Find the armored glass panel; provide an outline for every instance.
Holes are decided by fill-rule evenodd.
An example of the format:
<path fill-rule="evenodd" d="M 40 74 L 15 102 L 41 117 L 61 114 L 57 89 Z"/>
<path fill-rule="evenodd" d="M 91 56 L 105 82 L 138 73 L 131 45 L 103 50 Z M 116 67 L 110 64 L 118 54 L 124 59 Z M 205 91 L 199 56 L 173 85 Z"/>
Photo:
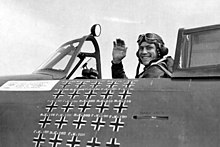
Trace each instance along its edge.
<path fill-rule="evenodd" d="M 209 31 L 206 31 L 192 34 L 191 37 L 190 41 L 191 55 L 190 62 L 189 60 L 190 67 L 206 66 L 220 64 L 220 30 L 213 30 Z"/>

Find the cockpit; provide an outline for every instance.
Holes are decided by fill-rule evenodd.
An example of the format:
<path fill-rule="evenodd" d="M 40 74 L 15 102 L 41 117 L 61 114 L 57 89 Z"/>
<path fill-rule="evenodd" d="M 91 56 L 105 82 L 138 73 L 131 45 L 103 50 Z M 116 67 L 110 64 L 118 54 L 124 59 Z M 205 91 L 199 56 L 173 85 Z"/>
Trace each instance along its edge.
<path fill-rule="evenodd" d="M 220 77 L 220 25 L 214 25 L 210 26 L 202 27 L 190 29 L 179 29 L 177 40 L 176 50 L 174 60 L 173 73 L 171 78 L 195 78 L 216 77 Z M 91 29 L 91 33 L 81 38 L 70 41 L 60 46 L 53 56 L 33 73 L 51 75 L 55 79 L 86 79 L 84 78 L 93 79 L 102 79 L 101 69 L 101 65 L 100 54 L 99 46 L 95 37 L 99 36 L 101 31 L 101 25 L 95 24 Z"/>

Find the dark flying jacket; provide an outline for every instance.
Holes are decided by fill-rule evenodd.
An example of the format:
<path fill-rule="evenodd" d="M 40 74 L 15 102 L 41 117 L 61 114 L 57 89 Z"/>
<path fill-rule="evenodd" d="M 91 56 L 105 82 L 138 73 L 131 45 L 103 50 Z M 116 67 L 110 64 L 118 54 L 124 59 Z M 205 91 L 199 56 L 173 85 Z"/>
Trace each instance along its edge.
<path fill-rule="evenodd" d="M 165 58 L 159 60 L 159 61 L 151 63 L 150 65 L 145 67 L 143 72 L 138 75 L 137 78 L 166 78 L 171 77 L 172 73 L 173 60 L 170 56 Z M 112 63 L 112 68 L 111 66 L 112 72 L 112 78 L 116 79 L 117 78 L 122 78 L 127 79 L 127 77 L 124 71 L 123 65 L 121 61 L 119 64 L 113 64 L 113 61 Z"/>

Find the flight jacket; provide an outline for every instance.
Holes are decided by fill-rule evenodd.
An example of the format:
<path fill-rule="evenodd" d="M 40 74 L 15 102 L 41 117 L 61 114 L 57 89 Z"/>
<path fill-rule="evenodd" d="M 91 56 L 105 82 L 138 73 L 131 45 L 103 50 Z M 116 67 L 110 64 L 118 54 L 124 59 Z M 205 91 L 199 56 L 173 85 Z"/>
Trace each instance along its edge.
<path fill-rule="evenodd" d="M 167 78 L 171 77 L 172 73 L 173 60 L 171 56 L 164 58 L 157 61 L 158 62 L 153 62 L 149 65 L 144 67 L 144 68 L 143 72 L 137 75 L 136 78 Z M 112 72 L 112 78 L 115 79 L 120 78 L 127 79 L 127 77 L 124 70 L 122 62 L 118 63 L 120 64 L 114 64 L 112 61 L 112 68 L 111 66 Z"/>

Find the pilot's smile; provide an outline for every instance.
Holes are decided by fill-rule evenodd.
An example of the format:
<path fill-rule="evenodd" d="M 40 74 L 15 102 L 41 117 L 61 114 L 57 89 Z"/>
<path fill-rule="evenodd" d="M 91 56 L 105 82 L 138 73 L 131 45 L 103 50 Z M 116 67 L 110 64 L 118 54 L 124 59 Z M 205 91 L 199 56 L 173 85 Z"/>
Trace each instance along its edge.
<path fill-rule="evenodd" d="M 150 44 L 146 42 L 142 42 L 140 46 L 139 45 L 139 49 L 138 54 L 140 59 L 144 65 L 148 65 L 150 61 L 157 58 L 156 50 L 156 46 L 154 44 Z"/>

